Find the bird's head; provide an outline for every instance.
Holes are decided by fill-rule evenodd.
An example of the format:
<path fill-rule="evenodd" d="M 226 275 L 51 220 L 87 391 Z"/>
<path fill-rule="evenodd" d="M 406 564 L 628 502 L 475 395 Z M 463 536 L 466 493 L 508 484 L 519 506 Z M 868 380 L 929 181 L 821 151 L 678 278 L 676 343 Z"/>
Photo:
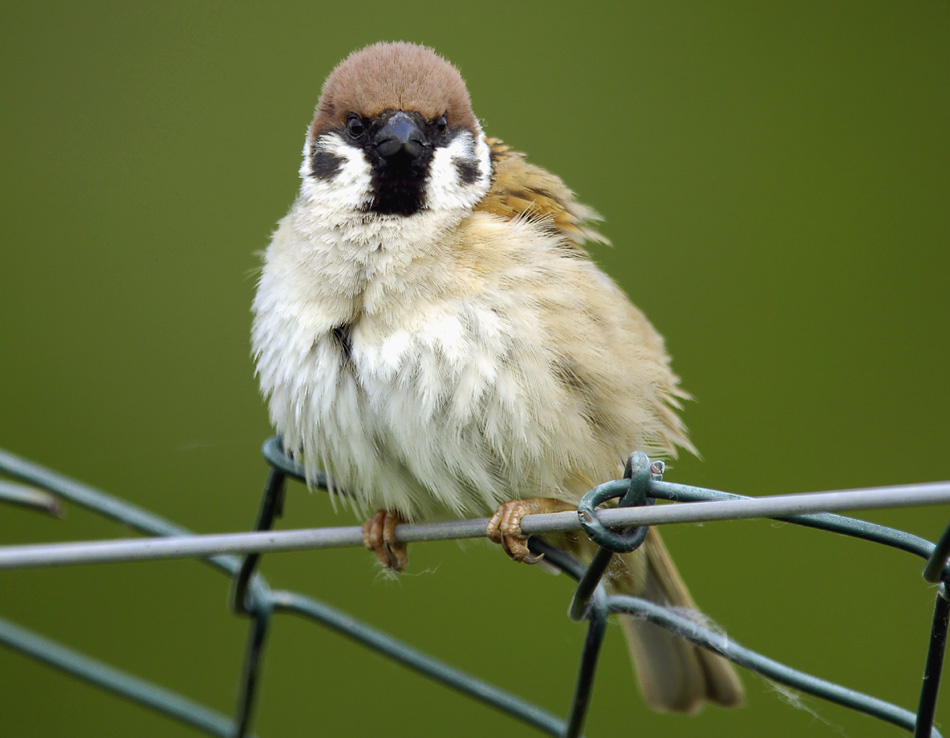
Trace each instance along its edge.
<path fill-rule="evenodd" d="M 465 83 L 455 67 L 427 47 L 405 43 L 377 43 L 352 54 L 334 69 L 325 82 L 307 137 L 301 171 L 303 194 L 337 210 L 406 218 L 425 211 L 470 211 L 489 189 L 491 176 L 490 153 L 472 109 Z"/>

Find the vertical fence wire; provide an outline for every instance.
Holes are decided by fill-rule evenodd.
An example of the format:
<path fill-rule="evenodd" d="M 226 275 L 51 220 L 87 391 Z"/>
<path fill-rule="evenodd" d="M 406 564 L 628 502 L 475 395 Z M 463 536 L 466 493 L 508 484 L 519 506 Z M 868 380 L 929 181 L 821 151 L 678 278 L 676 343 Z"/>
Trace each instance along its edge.
<path fill-rule="evenodd" d="M 519 697 L 430 656 L 318 600 L 299 593 L 271 589 L 256 570 L 262 554 L 258 549 L 241 557 L 219 552 L 201 558 L 231 578 L 229 601 L 233 612 L 250 620 L 234 715 L 230 718 L 174 692 L 103 663 L 5 620 L 0 620 L 0 643 L 123 697 L 216 736 L 243 738 L 250 735 L 266 642 L 276 614 L 293 614 L 317 622 L 423 675 L 556 737 L 580 737 L 587 717 L 608 613 L 625 613 L 649 620 L 776 682 L 897 725 L 920 738 L 941 738 L 933 727 L 950 615 L 947 592 L 950 525 L 936 545 L 905 532 L 829 513 L 813 513 L 783 516 L 775 519 L 858 538 L 914 554 L 926 560 L 924 575 L 929 582 L 939 582 L 921 691 L 916 713 L 789 667 L 750 650 L 676 612 L 635 597 L 605 594 L 601 580 L 614 551 L 631 550 L 642 543 L 648 529 L 645 525 L 614 533 L 600 519 L 609 517 L 596 509 L 609 499 L 621 498 L 620 505 L 650 505 L 657 499 L 687 502 L 745 500 L 742 496 L 662 481 L 662 464 L 635 453 L 628 464 L 624 479 L 606 483 L 591 490 L 578 505 L 578 518 L 586 534 L 601 547 L 588 567 L 536 537 L 529 539 L 529 548 L 577 581 L 570 607 L 571 619 L 587 622 L 587 633 L 581 653 L 571 702 L 564 720 Z M 76 504 L 153 537 L 190 536 L 189 531 L 154 514 L 0 449 L 0 471 L 24 484 L 18 485 L 0 480 L 0 500 L 57 514 L 61 500 Z M 301 467 L 282 453 L 278 438 L 264 444 L 264 454 L 271 466 L 254 529 L 270 531 L 282 512 L 287 478 L 302 479 Z"/>

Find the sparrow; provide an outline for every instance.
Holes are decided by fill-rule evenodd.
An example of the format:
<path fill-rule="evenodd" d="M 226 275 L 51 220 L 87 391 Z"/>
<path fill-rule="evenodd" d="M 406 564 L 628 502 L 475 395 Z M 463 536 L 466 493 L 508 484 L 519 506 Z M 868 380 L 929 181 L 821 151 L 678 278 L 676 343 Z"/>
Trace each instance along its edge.
<path fill-rule="evenodd" d="M 311 481 L 322 468 L 330 480 L 331 493 L 367 518 L 363 539 L 387 568 L 399 571 L 407 565 L 406 548 L 393 538 L 397 523 L 437 518 L 491 516 L 486 533 L 515 560 L 535 563 L 519 524 L 524 514 L 574 509 L 579 498 L 597 483 L 618 477 L 630 452 L 675 456 L 678 448 L 693 450 L 678 412 L 684 398 L 661 336 L 584 249 L 585 242 L 606 242 L 590 225 L 599 218 L 560 179 L 483 132 L 458 69 L 427 47 L 406 43 L 379 43 L 350 54 L 326 79 L 304 144 L 299 196 L 277 228 L 266 251 L 253 307 L 252 343 L 257 372 L 272 421 L 288 453 L 301 460 Z M 645 702 L 659 711 L 693 712 L 707 701 L 728 707 L 742 703 L 742 686 L 728 661 L 649 623 L 621 616 Z M 611 591 L 639 596 L 670 607 L 697 610 L 658 533 L 652 529 L 640 550 L 615 557 L 606 582 Z M 588 560 L 594 545 L 578 534 L 553 539 Z"/>

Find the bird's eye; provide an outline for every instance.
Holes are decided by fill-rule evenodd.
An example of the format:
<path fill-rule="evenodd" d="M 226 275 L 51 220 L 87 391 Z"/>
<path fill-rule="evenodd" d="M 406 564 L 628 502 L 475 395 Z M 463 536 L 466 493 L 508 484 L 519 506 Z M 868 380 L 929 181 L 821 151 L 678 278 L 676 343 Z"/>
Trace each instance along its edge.
<path fill-rule="evenodd" d="M 435 127 L 439 133 L 444 133 L 447 128 L 447 118 L 445 114 L 442 114 L 435 122 Z"/>
<path fill-rule="evenodd" d="M 347 119 L 346 126 L 348 134 L 354 138 L 358 138 L 365 132 L 365 126 L 361 118 L 354 114 L 350 114 Z"/>

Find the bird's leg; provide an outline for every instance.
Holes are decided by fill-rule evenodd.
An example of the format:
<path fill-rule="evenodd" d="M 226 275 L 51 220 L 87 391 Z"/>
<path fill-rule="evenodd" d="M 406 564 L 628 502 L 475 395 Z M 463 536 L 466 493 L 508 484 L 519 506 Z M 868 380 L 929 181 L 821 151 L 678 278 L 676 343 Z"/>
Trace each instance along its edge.
<path fill-rule="evenodd" d="M 379 510 L 362 525 L 363 539 L 365 547 L 374 552 L 382 565 L 388 570 L 398 572 L 404 571 L 408 563 L 407 545 L 396 540 L 395 535 L 395 526 L 405 522 L 397 512 L 388 510 Z"/>
<path fill-rule="evenodd" d="M 538 513 L 551 513 L 575 510 L 573 506 L 563 501 L 551 498 L 528 498 L 511 500 L 499 506 L 489 521 L 485 532 L 491 541 L 501 544 L 508 556 L 516 561 L 531 564 L 537 564 L 543 556 L 531 553 L 527 545 L 528 536 L 521 531 L 521 519 L 526 515 Z"/>

